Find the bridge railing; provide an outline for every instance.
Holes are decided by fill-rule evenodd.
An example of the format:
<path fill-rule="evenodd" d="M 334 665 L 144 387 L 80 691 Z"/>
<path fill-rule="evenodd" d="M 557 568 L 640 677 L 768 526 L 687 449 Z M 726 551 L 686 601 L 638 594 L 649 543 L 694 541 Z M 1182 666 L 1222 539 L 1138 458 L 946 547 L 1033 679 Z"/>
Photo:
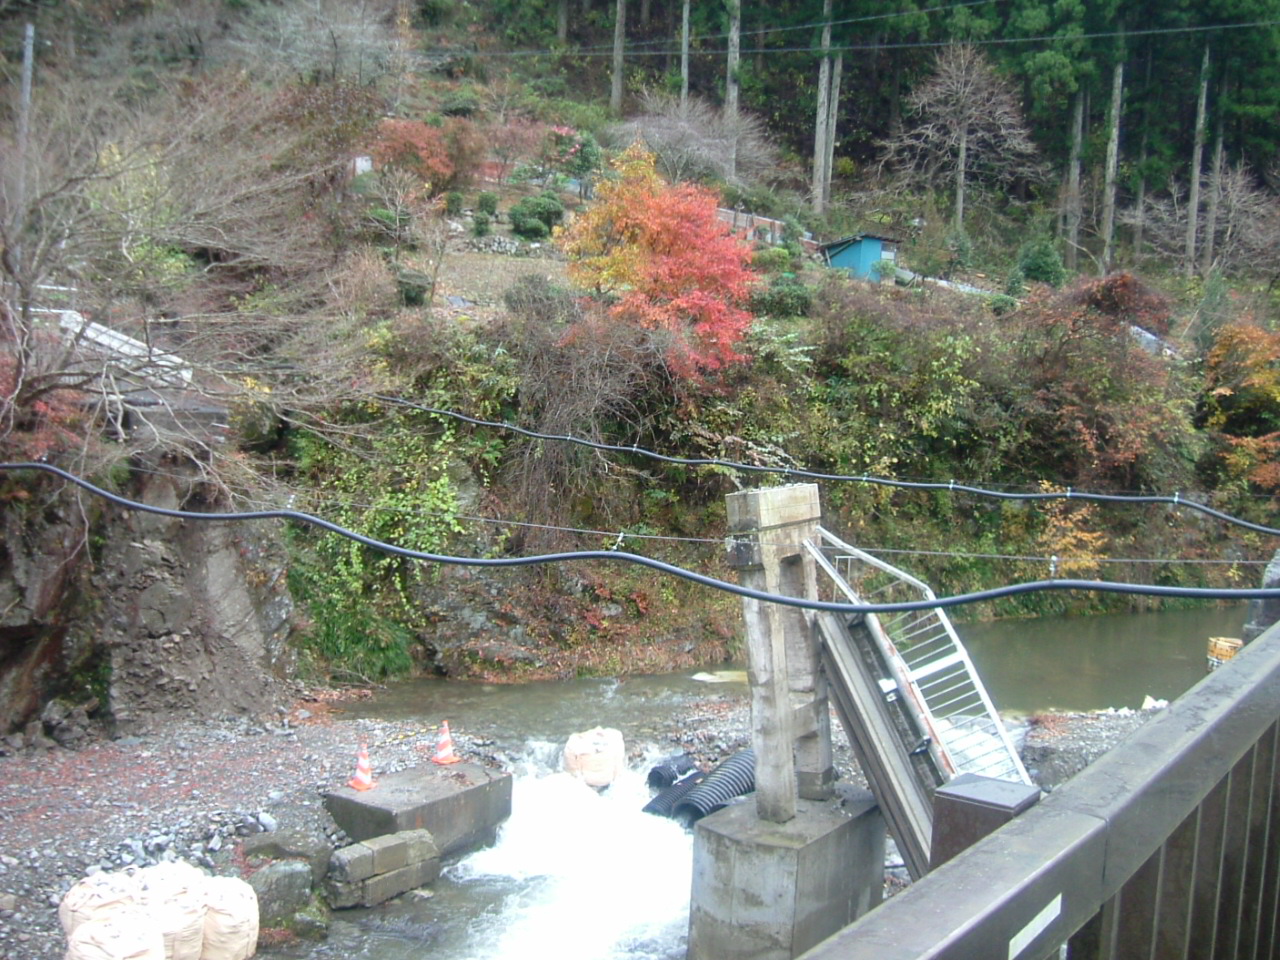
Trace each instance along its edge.
<path fill-rule="evenodd" d="M 1122 743 L 1031 809 L 806 954 L 802 960 L 969 960 L 992 957 L 1001 960 L 1176 958 L 1203 960 L 1280 957 L 1277 922 L 1280 887 L 1280 799 L 1277 795 L 1277 732 L 1280 727 L 1280 628 L 1272 628 Z"/>

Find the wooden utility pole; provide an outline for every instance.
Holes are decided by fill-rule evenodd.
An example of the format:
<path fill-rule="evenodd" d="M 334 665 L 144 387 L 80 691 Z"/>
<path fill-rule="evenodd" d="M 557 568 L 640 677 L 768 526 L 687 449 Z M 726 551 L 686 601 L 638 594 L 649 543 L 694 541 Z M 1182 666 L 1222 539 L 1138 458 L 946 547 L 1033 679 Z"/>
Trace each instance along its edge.
<path fill-rule="evenodd" d="M 680 100 L 682 111 L 687 110 L 689 87 L 689 62 L 690 40 L 690 12 L 691 0 L 684 0 L 683 5 L 681 43 L 681 96 Z"/>
<path fill-rule="evenodd" d="M 824 196 L 825 168 L 827 152 L 828 125 L 830 118 L 830 109 L 829 105 L 831 60 L 830 55 L 832 0 L 824 0 L 823 14 L 822 49 L 818 80 L 811 193 L 814 212 L 820 214 L 824 212 Z"/>
<path fill-rule="evenodd" d="M 1187 211 L 1187 224 L 1184 257 L 1184 272 L 1187 277 L 1194 276 L 1196 265 L 1197 236 L 1202 158 L 1205 138 L 1207 95 L 1210 65 L 1210 51 L 1206 43 L 1201 67 L 1193 150 L 1190 177 L 1190 189 Z"/>
<path fill-rule="evenodd" d="M 759 818 L 781 824 L 795 816 L 798 797 L 815 800 L 829 799 L 834 776 L 831 758 L 830 722 L 825 682 L 818 670 L 817 652 L 810 615 L 801 609 L 743 598 L 752 704 L 752 744 L 756 754 L 756 799 Z M 817 485 L 809 483 L 731 493 L 726 500 L 732 544 L 731 564 L 738 568 L 740 584 L 762 591 L 792 596 L 817 598 L 816 566 L 803 544 L 816 540 L 820 513 Z"/>
<path fill-rule="evenodd" d="M 1123 89 L 1124 64 L 1121 60 L 1114 65 L 1110 113 L 1110 127 L 1105 164 L 1102 229 L 1103 247 L 1100 269 L 1101 276 L 1106 276 L 1112 266 L 1117 172 Z"/>
<path fill-rule="evenodd" d="M 1084 93 L 1083 88 L 1078 88 L 1073 98 L 1071 118 L 1070 146 L 1065 204 L 1066 210 L 1066 269 L 1076 271 L 1078 264 L 1079 238 L 1082 209 L 1080 181 L 1083 132 Z"/>
<path fill-rule="evenodd" d="M 830 81 L 828 121 L 826 133 L 827 147 L 823 175 L 823 203 L 825 208 L 830 202 L 837 125 L 839 104 L 839 98 L 842 79 L 843 53 L 839 53 L 835 58 Z"/>
<path fill-rule="evenodd" d="M 728 51 L 726 70 L 726 90 L 724 110 L 730 137 L 730 154 L 727 166 L 730 181 L 736 177 L 739 95 L 740 34 L 741 22 L 741 0 L 727 0 L 730 22 L 729 26 Z"/>
<path fill-rule="evenodd" d="M 616 0 L 616 8 L 613 55 L 613 71 L 611 87 L 610 107 L 611 113 L 615 116 L 620 116 L 622 107 L 624 75 L 624 57 L 623 53 L 625 34 L 626 0 Z"/>

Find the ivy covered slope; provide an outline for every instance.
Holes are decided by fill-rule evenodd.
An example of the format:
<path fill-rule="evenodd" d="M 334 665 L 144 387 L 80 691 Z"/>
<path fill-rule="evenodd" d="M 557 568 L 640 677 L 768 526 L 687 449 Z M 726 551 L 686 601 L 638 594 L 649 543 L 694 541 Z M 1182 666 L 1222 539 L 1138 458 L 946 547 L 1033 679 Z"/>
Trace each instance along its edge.
<path fill-rule="evenodd" d="M 0 106 L 0 452 L 6 460 L 43 458 L 106 483 L 150 463 L 188 478 L 202 509 L 293 504 L 374 537 L 426 551 L 493 557 L 615 545 L 723 576 L 724 495 L 764 479 L 716 466 L 688 467 L 468 424 L 421 407 L 677 456 L 1028 490 L 1177 491 L 1254 520 L 1273 522 L 1280 450 L 1280 200 L 1275 189 L 1280 1 L 1145 6 L 1098 0 L 941 5 L 919 2 L 695 4 L 677 2 L 226 0 L 0 5 L 0 67 L 11 94 Z M 636 568 L 603 562 L 496 571 L 405 562 L 308 528 L 287 528 L 288 584 L 303 613 L 293 633 L 306 670 L 358 681 L 422 670 L 497 679 L 647 671 L 721 660 L 737 650 L 738 601 Z M 830 526 L 951 593 L 1054 574 L 1179 584 L 1251 585 L 1272 541 L 1169 508 L 1017 503 L 833 481 L 821 490 Z M 95 513 L 67 505 L 62 487 L 9 476 L 0 502 L 66 507 L 75 562 L 92 566 Z M 1129 599 L 1042 593 L 965 612 L 980 617 L 1113 608 Z M 815 244 L 866 233 L 885 245 L 868 277 L 825 267 Z M 31 104 L 21 102 L 26 21 L 36 32 Z"/>

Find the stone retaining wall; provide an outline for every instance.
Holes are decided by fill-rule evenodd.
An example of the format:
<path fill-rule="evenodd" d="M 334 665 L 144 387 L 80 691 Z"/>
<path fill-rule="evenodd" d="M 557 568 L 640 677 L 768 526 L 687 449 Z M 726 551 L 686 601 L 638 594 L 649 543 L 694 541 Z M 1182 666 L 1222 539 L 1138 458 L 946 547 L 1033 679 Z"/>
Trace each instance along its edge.
<path fill-rule="evenodd" d="M 361 906 L 370 907 L 416 888 L 434 882 L 440 874 L 440 852 L 430 832 L 423 828 L 375 837 L 335 850 L 332 855 L 324 885 L 325 897 L 333 908 Z"/>

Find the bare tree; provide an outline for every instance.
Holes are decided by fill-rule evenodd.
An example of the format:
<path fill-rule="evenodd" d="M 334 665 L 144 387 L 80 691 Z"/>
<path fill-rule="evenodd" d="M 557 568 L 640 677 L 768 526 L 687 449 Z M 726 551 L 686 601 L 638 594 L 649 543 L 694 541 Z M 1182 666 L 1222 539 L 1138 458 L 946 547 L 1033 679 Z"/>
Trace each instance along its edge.
<path fill-rule="evenodd" d="M 307 81 L 347 79 L 364 84 L 404 70 L 404 55 L 395 30 L 396 0 L 294 0 L 287 4 L 258 4 L 224 48 L 225 58 L 252 66 L 258 72 L 295 77 Z"/>
<path fill-rule="evenodd" d="M 739 112 L 732 117 L 695 97 L 682 104 L 676 96 L 647 91 L 641 98 L 642 112 L 625 123 L 615 125 L 606 132 L 610 145 L 623 147 L 639 139 L 655 154 L 660 172 L 670 181 L 691 181 L 711 178 L 751 184 L 763 182 L 777 172 L 777 151 L 769 139 L 763 123 L 755 115 Z M 736 164 L 730 168 L 730 144 L 736 144 Z"/>
<path fill-rule="evenodd" d="M 1250 169 L 1242 163 L 1223 169 L 1220 174 L 1213 242 L 1214 259 L 1208 268 L 1230 273 L 1274 276 L 1280 268 L 1277 252 L 1280 248 L 1280 199 L 1263 187 Z M 1165 196 L 1147 195 L 1144 209 L 1130 208 L 1122 217 L 1129 224 L 1143 223 L 1145 241 L 1155 253 L 1171 263 L 1181 263 L 1185 257 L 1185 241 L 1192 212 L 1186 186 L 1172 182 Z"/>
<path fill-rule="evenodd" d="M 1026 128 L 1015 93 L 977 48 L 967 45 L 950 46 L 938 55 L 933 76 L 909 95 L 907 111 L 917 119 L 915 125 L 883 143 L 884 154 L 880 165 L 893 171 L 900 185 L 938 189 L 949 183 L 954 189 L 954 225 L 963 230 L 967 185 L 971 180 L 988 183 L 1008 183 L 1021 178 L 1038 178 L 1041 174 L 1036 149 Z"/>
<path fill-rule="evenodd" d="M 99 82 L 38 83 L 27 151 L 20 151 L 12 130 L 0 126 L 0 388 L 0 444 L 26 432 L 54 399 L 99 416 L 131 403 L 134 419 L 144 423 L 137 442 L 191 441 L 211 458 L 221 455 L 208 437 L 194 434 L 180 413 L 197 407 L 230 409 L 240 402 L 277 406 L 305 419 L 350 386 L 351 358 L 337 347 L 319 352 L 317 328 L 331 336 L 337 316 L 325 277 L 332 264 L 317 195 L 330 187 L 338 158 L 286 106 L 227 77 L 199 89 L 158 94 L 142 105 Z"/>

